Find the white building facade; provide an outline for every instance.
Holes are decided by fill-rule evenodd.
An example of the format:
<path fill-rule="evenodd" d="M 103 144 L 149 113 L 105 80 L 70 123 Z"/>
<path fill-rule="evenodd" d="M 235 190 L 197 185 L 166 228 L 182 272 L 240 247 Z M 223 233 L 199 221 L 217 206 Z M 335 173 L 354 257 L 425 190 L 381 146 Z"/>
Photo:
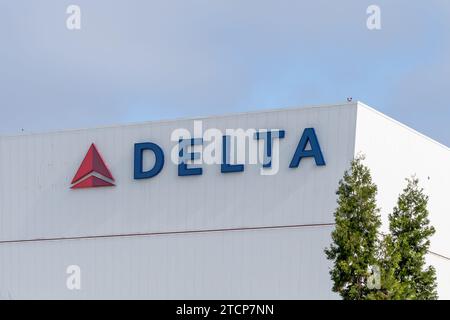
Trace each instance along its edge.
<path fill-rule="evenodd" d="M 176 299 L 339 299 L 331 290 L 330 263 L 325 257 L 324 248 L 330 244 L 338 182 L 356 154 L 363 152 L 379 190 L 378 198 L 384 224 L 405 184 L 405 178 L 415 174 L 430 197 L 429 206 L 431 221 L 437 231 L 433 238 L 428 259 L 437 269 L 439 298 L 450 298 L 450 167 L 450 149 L 358 102 L 341 105 L 268 111 L 204 118 L 158 122 L 41 134 L 0 137 L 0 299 L 40 298 L 85 299 L 101 298 Z M 225 150 L 223 136 L 229 135 L 227 130 L 241 130 L 247 134 L 244 161 L 232 161 L 241 149 L 231 141 Z M 179 132 L 189 132 L 197 145 L 185 149 L 184 156 L 199 155 L 200 159 L 189 161 L 179 168 Z M 255 145 L 262 163 L 248 163 Z M 209 160 L 223 159 L 224 154 L 231 155 L 227 167 Z M 273 152 L 268 164 L 264 157 L 268 148 Z M 211 150 L 212 141 L 217 148 Z"/>

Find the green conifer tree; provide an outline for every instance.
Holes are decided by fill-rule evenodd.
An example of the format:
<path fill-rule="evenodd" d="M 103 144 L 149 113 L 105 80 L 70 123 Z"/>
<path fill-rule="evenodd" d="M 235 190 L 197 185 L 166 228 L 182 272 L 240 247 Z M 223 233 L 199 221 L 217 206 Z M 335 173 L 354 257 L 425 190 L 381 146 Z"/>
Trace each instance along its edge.
<path fill-rule="evenodd" d="M 373 300 L 397 300 L 404 299 L 405 293 L 404 294 L 405 288 L 398 280 L 395 275 L 395 272 L 398 268 L 398 264 L 401 258 L 399 252 L 396 251 L 391 235 L 381 235 L 378 248 L 378 263 L 376 266 L 379 273 L 379 279 L 378 277 L 379 285 L 376 291 L 372 291 L 368 296 L 368 299 Z"/>
<path fill-rule="evenodd" d="M 393 211 L 389 216 L 389 227 L 392 239 L 393 250 L 399 255 L 399 260 L 395 269 L 395 278 L 404 286 L 403 299 L 413 299 L 428 300 L 437 299 L 436 282 L 436 276 L 435 269 L 431 266 L 426 267 L 425 257 L 428 251 L 430 244 L 430 238 L 435 232 L 434 227 L 430 226 L 427 207 L 428 197 L 424 194 L 423 189 L 419 187 L 419 180 L 413 176 L 411 179 L 407 179 L 407 185 L 398 199 L 397 204 Z"/>
<path fill-rule="evenodd" d="M 332 244 L 325 251 L 328 259 L 333 261 L 334 265 L 330 272 L 333 283 L 333 291 L 339 293 L 343 299 L 368 299 L 370 294 L 377 291 L 368 286 L 368 279 L 371 275 L 370 268 L 377 265 L 377 248 L 378 230 L 381 224 L 379 213 L 376 202 L 377 187 L 372 181 L 369 169 L 362 162 L 365 157 L 359 156 L 351 162 L 351 168 L 345 172 L 336 193 L 338 197 L 338 206 L 334 214 L 336 226 L 332 234 Z"/>

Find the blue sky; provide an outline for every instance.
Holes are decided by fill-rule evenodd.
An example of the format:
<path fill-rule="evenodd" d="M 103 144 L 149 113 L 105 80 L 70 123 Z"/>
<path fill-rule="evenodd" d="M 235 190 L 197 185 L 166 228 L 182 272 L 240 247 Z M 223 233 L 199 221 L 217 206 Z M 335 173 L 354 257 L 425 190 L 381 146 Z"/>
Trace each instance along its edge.
<path fill-rule="evenodd" d="M 450 145 L 450 0 L 388 1 L 344 0 L 340 1 L 266 0 L 130 0 L 126 1 L 88 0 L 0 0 L 0 134 L 35 132 L 190 116 L 198 116 L 274 108 L 340 103 L 352 96 L 446 145 Z M 371 31 L 366 28 L 366 9 L 371 3 L 381 7 L 382 30 Z M 71 31 L 66 28 L 66 7 L 74 3 L 81 7 L 81 30 Z"/>

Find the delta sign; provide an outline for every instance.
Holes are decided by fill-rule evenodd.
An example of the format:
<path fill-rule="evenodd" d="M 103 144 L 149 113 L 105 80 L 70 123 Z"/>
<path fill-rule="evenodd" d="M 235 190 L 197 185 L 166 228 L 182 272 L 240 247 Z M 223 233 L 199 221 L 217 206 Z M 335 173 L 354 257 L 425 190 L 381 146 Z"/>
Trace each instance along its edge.
<path fill-rule="evenodd" d="M 245 171 L 245 161 L 239 161 L 239 155 L 245 154 L 245 150 L 241 150 L 245 145 L 245 139 L 252 138 L 258 147 L 253 153 L 262 154 L 261 160 L 257 162 L 262 164 L 261 174 L 272 174 L 278 172 L 278 160 L 275 167 L 272 160 L 277 160 L 279 156 L 278 151 L 278 144 L 286 135 L 285 130 L 275 129 L 254 130 L 250 129 L 245 131 L 236 131 L 232 134 L 221 135 L 220 143 L 212 142 L 206 146 L 210 152 L 199 152 L 194 149 L 205 147 L 206 142 L 204 138 L 180 137 L 173 133 L 172 137 L 177 136 L 176 146 L 171 153 L 172 162 L 178 166 L 178 177 L 203 175 L 203 169 L 197 160 L 210 160 L 203 162 L 220 164 L 220 173 L 225 174 Z M 86 155 L 71 182 L 71 189 L 115 186 L 114 178 L 94 143 L 92 143 Z M 133 179 L 138 180 L 154 178 L 163 170 L 165 163 L 165 152 L 159 145 L 153 142 L 134 143 L 134 170 Z M 314 128 L 305 128 L 293 153 L 290 163 L 288 168 L 297 168 L 303 158 L 312 158 L 317 166 L 326 166 L 325 161 L 316 132 Z M 154 161 L 151 168 L 144 168 L 145 151 L 153 153 Z M 214 159 L 207 159 L 212 154 Z M 240 135 L 235 132 L 244 133 Z"/>

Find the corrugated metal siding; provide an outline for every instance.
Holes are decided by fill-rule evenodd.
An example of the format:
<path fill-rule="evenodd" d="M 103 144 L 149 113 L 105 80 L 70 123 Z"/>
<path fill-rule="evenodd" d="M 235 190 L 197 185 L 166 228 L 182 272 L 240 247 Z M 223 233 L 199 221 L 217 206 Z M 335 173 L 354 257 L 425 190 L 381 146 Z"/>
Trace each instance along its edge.
<path fill-rule="evenodd" d="M 11 240 L 39 238 L 85 236 L 108 234 L 169 231 L 298 224 L 327 223 L 332 222 L 332 212 L 335 205 L 335 189 L 338 181 L 353 155 L 355 124 L 355 109 L 352 105 L 343 107 L 300 109 L 204 119 L 204 129 L 214 127 L 222 130 L 242 125 L 246 128 L 282 128 L 286 130 L 286 137 L 280 144 L 280 172 L 273 176 L 260 176 L 259 171 L 260 166 L 247 166 L 242 173 L 221 174 L 219 165 L 203 165 L 204 175 L 178 178 L 176 165 L 169 162 L 170 152 L 174 144 L 169 141 L 172 130 L 179 128 L 192 128 L 192 121 L 179 121 L 66 132 L 61 133 L 4 138 L 1 146 L 0 191 L 4 200 L 0 203 L 1 219 L 0 240 Z M 70 190 L 70 182 L 92 142 L 94 141 L 117 181 L 117 187 L 79 190 Z M 139 181 L 133 180 L 133 143 L 151 141 L 162 146 L 167 157 L 163 171 L 155 178 Z M 305 127 L 315 127 L 327 163 L 326 167 L 317 167 L 312 159 L 303 160 L 299 168 L 290 170 L 289 165 L 302 132 Z"/>
<path fill-rule="evenodd" d="M 204 175 L 192 177 L 177 177 L 177 167 L 169 161 L 173 144 L 169 140 L 171 131 L 180 127 L 192 129 L 193 120 L 184 120 L 46 134 L 0 138 L 0 241 L 31 239 L 182 231 L 288 225 L 331 223 L 337 183 L 353 156 L 356 125 L 356 105 L 340 106 L 263 112 L 203 119 L 203 128 L 280 128 L 286 130 L 286 137 L 280 144 L 281 170 L 276 176 L 260 176 L 258 166 L 247 166 L 242 173 L 221 174 L 219 165 L 203 166 Z M 326 259 L 322 249 L 329 244 L 331 226 L 322 226 L 188 234 L 171 234 L 83 240 L 36 241 L 23 243 L 0 243 L 0 298 L 329 298 L 333 298 Z M 70 190 L 70 182 L 92 142 L 96 144 L 118 183 L 114 188 Z M 158 143 L 165 150 L 166 162 L 163 170 L 156 178 L 140 181 L 133 180 L 133 143 L 148 141 Z M 305 127 L 315 127 L 327 163 L 326 167 L 316 167 L 311 159 L 302 162 L 298 169 L 288 168 L 301 134 Z M 72 263 L 82 267 L 82 291 L 71 291 L 66 288 L 66 267 Z"/>
<path fill-rule="evenodd" d="M 332 292 L 328 272 L 329 265 L 322 250 L 329 242 L 330 227 L 315 228 L 224 232 L 170 236 L 133 237 L 90 240 L 76 240 L 35 243 L 23 243 L 0 246 L 0 299 L 52 299 L 91 299 L 95 298 L 116 299 L 292 299 L 337 298 Z M 66 285 L 66 267 L 74 264 L 81 268 L 81 290 L 67 290 Z"/>
<path fill-rule="evenodd" d="M 378 185 L 378 199 L 385 231 L 388 227 L 388 215 L 396 204 L 398 196 L 406 185 L 405 178 L 409 177 L 414 174 L 419 178 L 421 185 L 429 196 L 428 208 L 430 213 L 430 221 L 436 229 L 436 233 L 431 242 L 430 250 L 450 258 L 450 204 L 449 200 L 450 192 L 450 149 L 391 119 L 362 104 L 358 108 L 357 119 L 356 152 L 363 152 L 366 156 L 366 164 L 370 167 L 374 182 Z M 440 298 L 450 299 L 450 284 L 447 280 L 450 273 L 450 260 L 434 257 L 430 257 L 438 272 L 438 289 Z"/>

